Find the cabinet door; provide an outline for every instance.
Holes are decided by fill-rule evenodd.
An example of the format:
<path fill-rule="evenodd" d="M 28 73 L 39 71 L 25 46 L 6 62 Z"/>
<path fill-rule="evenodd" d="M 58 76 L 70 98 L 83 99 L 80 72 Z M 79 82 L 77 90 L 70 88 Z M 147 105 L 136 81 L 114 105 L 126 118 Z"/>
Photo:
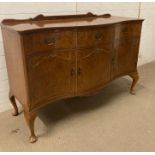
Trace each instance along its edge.
<path fill-rule="evenodd" d="M 27 56 L 28 77 L 30 95 L 31 107 L 32 108 L 48 101 L 57 99 L 65 97 L 73 96 L 74 95 L 75 81 L 74 74 L 75 62 L 73 57 L 75 56 L 69 54 L 73 53 L 70 51 L 63 53 L 65 52 L 56 51 L 58 52 L 37 53 L 36 55 L 31 56 Z"/>
<path fill-rule="evenodd" d="M 138 52 L 139 48 L 140 36 L 141 27 L 141 23 L 134 23 L 130 22 L 132 23 L 126 23 L 117 25 L 116 30 L 115 48 L 116 56 L 115 72 L 115 76 L 117 76 L 125 74 L 132 72 L 134 72 L 137 68 Z"/>
<path fill-rule="evenodd" d="M 103 27 L 103 28 L 83 30 L 78 31 L 77 34 L 77 46 L 79 50 L 77 52 L 77 94 L 80 95 L 85 94 L 94 93 L 99 89 L 103 87 L 111 78 L 112 67 L 111 64 L 113 52 L 113 27 Z"/>

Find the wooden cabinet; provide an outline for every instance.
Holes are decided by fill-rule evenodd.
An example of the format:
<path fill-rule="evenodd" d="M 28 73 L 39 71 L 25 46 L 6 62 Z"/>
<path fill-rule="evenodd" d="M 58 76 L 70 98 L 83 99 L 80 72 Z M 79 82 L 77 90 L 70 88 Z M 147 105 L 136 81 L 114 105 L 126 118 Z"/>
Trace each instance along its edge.
<path fill-rule="evenodd" d="M 37 115 L 38 109 L 53 101 L 73 97 L 90 95 L 96 93 L 104 87 L 108 83 L 114 79 L 121 76 L 127 75 L 131 76 L 133 80 L 130 91 L 133 95 L 133 89 L 138 79 L 137 66 L 138 53 L 139 47 L 142 19 L 127 18 L 119 17 L 114 17 L 108 14 L 98 16 L 91 13 L 84 15 L 54 16 L 46 16 L 40 15 L 32 19 L 25 19 L 21 20 L 11 19 L 3 20 L 1 24 L 4 43 L 5 53 L 9 79 L 10 87 L 9 97 L 14 109 L 14 115 L 18 115 L 18 109 L 15 100 L 15 98 L 19 100 L 23 107 L 26 120 L 31 133 L 30 142 L 35 142 L 37 139 L 34 132 L 34 121 Z"/>

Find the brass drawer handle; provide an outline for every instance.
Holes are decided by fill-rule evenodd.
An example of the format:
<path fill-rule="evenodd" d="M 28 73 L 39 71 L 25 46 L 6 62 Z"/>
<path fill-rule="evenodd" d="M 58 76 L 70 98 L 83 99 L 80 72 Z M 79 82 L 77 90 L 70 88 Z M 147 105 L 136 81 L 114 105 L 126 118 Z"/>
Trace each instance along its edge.
<path fill-rule="evenodd" d="M 78 68 L 77 73 L 77 75 L 81 75 L 81 68 Z"/>
<path fill-rule="evenodd" d="M 99 41 L 103 39 L 103 35 L 99 33 L 95 35 L 95 39 Z"/>
<path fill-rule="evenodd" d="M 70 75 L 73 76 L 76 74 L 75 69 L 73 67 L 70 72 Z M 77 71 L 77 75 L 81 75 L 81 68 L 78 68 Z"/>
<path fill-rule="evenodd" d="M 70 75 L 73 76 L 75 75 L 75 71 L 73 67 L 70 72 Z"/>
<path fill-rule="evenodd" d="M 51 46 L 55 44 L 55 38 L 49 38 L 45 39 L 45 44 L 48 44 L 46 45 Z"/>

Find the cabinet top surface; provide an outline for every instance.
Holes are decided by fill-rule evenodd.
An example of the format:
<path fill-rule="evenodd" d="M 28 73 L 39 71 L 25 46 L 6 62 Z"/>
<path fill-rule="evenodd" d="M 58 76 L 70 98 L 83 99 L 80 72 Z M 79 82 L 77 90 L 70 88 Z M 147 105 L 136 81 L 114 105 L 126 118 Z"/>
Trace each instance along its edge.
<path fill-rule="evenodd" d="M 31 31 L 35 30 L 52 28 L 56 28 L 79 27 L 98 26 L 102 25 L 106 25 L 124 22 L 131 21 L 142 21 L 143 19 L 132 18 L 124 17 L 120 17 L 112 16 L 109 14 L 99 15 L 95 15 L 91 13 L 88 13 L 84 15 L 77 15 L 59 16 L 47 16 L 39 15 L 33 18 L 27 19 L 6 19 L 2 21 L 1 26 L 19 32 Z"/>

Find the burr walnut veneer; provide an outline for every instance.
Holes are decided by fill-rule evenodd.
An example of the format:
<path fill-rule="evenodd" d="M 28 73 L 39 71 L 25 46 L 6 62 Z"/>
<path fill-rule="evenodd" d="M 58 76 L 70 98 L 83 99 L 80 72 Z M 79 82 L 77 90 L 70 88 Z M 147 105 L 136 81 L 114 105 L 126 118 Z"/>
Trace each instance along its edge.
<path fill-rule="evenodd" d="M 30 131 L 30 142 L 35 142 L 37 139 L 34 132 L 34 121 L 37 115 L 37 110 L 52 101 L 79 96 L 84 96 L 94 94 L 100 90 L 108 83 L 118 77 L 126 75 L 129 75 L 133 80 L 130 91 L 133 95 L 133 89 L 138 79 L 137 66 L 138 53 L 139 47 L 142 19 L 127 18 L 111 16 L 110 14 L 100 15 L 95 15 L 91 13 L 84 15 L 52 16 L 47 16 L 39 15 L 35 18 L 16 20 L 18 19 L 7 19 L 2 21 L 1 25 L 5 51 L 6 61 L 8 73 L 10 88 L 9 98 L 14 108 L 13 116 L 18 114 L 18 109 L 15 101 L 15 97 L 22 104 L 26 121 Z"/>

